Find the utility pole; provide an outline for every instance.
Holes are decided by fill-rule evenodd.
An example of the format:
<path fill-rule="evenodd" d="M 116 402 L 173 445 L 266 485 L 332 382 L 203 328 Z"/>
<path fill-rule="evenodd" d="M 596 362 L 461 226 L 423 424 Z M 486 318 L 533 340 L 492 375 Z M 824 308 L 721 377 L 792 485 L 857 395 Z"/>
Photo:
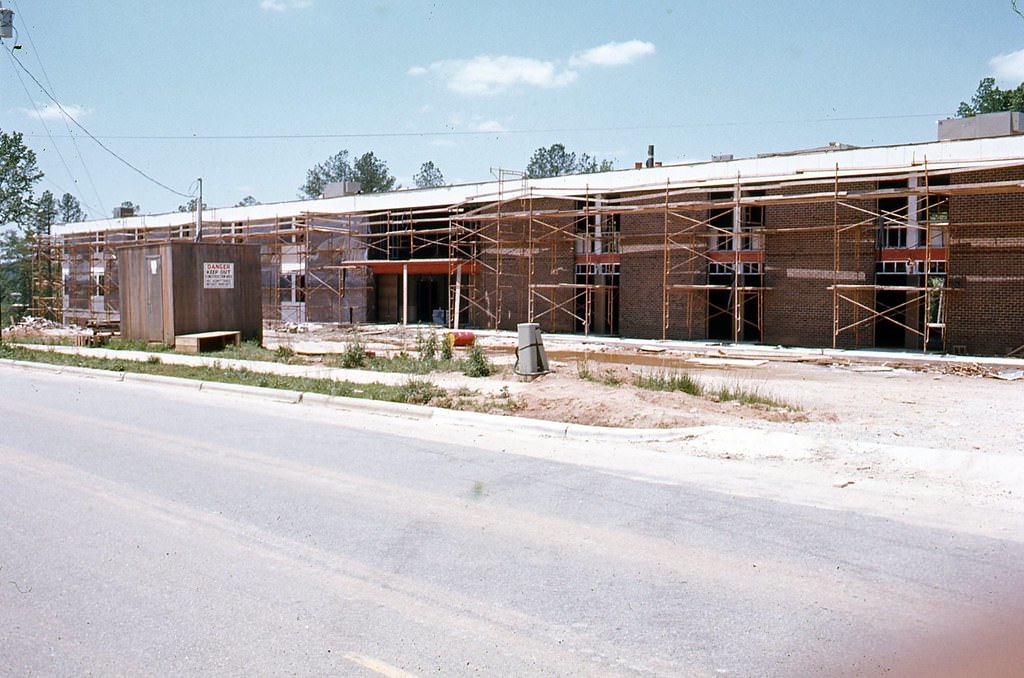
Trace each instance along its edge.
<path fill-rule="evenodd" d="M 198 199 L 196 205 L 195 225 L 196 223 L 194 242 L 200 242 L 202 237 L 202 222 L 203 200 L 203 181 L 202 177 L 197 178 L 198 186 Z"/>

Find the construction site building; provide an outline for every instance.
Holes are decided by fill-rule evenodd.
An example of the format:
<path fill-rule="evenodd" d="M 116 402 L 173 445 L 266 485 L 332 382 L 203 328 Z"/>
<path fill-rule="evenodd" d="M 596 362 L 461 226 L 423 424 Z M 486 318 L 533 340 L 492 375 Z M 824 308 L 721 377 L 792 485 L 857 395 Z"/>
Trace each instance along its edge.
<path fill-rule="evenodd" d="M 456 328 L 513 328 L 520 322 L 535 322 L 548 332 L 848 348 L 878 347 L 985 355 L 1014 355 L 1024 351 L 1024 141 L 1018 119 L 1007 112 L 966 125 L 940 121 L 940 141 L 861 149 L 837 144 L 804 151 L 661 166 L 652 159 L 629 170 L 538 179 L 505 172 L 492 182 L 202 211 L 203 240 L 261 244 L 264 318 L 296 322 L 436 324 Z M 117 218 L 59 226 L 37 243 L 35 312 L 82 324 L 117 321 L 117 251 L 119 246 L 195 238 L 195 216 L 189 212 Z"/>

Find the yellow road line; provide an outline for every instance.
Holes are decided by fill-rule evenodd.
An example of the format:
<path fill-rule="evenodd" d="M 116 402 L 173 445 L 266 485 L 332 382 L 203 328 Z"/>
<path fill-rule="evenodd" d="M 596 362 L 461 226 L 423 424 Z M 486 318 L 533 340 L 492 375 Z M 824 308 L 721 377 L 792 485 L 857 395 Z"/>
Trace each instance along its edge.
<path fill-rule="evenodd" d="M 417 678 L 414 674 L 410 673 L 379 660 L 357 653 L 351 652 L 345 654 L 344 658 L 352 662 L 388 678 Z"/>

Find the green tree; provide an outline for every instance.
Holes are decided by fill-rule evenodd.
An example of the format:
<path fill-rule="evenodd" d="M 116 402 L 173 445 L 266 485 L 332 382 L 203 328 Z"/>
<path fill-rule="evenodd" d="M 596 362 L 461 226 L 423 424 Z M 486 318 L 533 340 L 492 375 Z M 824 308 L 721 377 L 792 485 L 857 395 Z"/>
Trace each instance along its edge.
<path fill-rule="evenodd" d="M 563 144 L 557 143 L 547 148 L 541 147 L 534 152 L 526 168 L 526 178 L 539 178 L 610 171 L 613 167 L 613 160 L 600 160 L 585 153 L 578 155 L 573 152 L 567 151 Z"/>
<path fill-rule="evenodd" d="M 187 202 L 183 205 L 178 205 L 178 212 L 195 212 L 198 200 L 198 198 L 194 197 Z M 201 209 L 207 209 L 208 205 L 204 202 Z"/>
<path fill-rule="evenodd" d="M 395 177 L 390 174 L 387 164 L 375 156 L 373 152 L 366 152 L 353 162 L 353 180 L 360 183 L 360 189 L 362 193 L 375 193 L 391 191 L 397 189 Z"/>
<path fill-rule="evenodd" d="M 52 194 L 49 190 L 45 190 L 36 201 L 31 227 L 31 233 L 39 235 L 49 235 L 53 224 L 57 222 L 59 212 L 57 203 Z"/>
<path fill-rule="evenodd" d="M 260 205 L 261 203 L 255 199 L 252 195 L 247 195 L 234 206 L 239 207 L 244 207 L 251 206 Z"/>
<path fill-rule="evenodd" d="M 80 203 L 76 197 L 69 193 L 64 193 L 57 205 L 60 223 L 77 223 L 87 220 L 87 215 L 82 209 Z"/>
<path fill-rule="evenodd" d="M 314 199 L 320 197 L 328 183 L 336 182 L 355 181 L 361 184 L 361 192 L 366 193 L 384 192 L 396 189 L 395 178 L 389 172 L 386 163 L 375 156 L 373 152 L 365 153 L 354 161 L 349 161 L 349 150 L 341 150 L 323 162 L 316 165 L 307 171 L 306 181 L 300 188 L 301 196 Z"/>
<path fill-rule="evenodd" d="M 0 228 L 12 225 L 19 226 L 25 225 L 33 212 L 34 204 L 32 198 L 34 186 L 44 176 L 37 166 L 35 153 L 24 144 L 22 134 L 17 131 L 9 134 L 0 130 Z"/>
<path fill-rule="evenodd" d="M 5 323 L 14 313 L 16 304 L 29 304 L 31 296 L 31 251 L 29 238 L 33 231 L 47 216 L 52 205 L 52 193 L 44 215 L 37 213 L 37 201 L 32 198 L 35 185 L 43 176 L 37 165 L 35 153 L 24 144 L 22 133 L 6 133 L 0 130 L 0 230 L 0 322 Z"/>
<path fill-rule="evenodd" d="M 418 173 L 414 174 L 413 180 L 417 188 L 421 188 L 440 187 L 445 185 L 445 181 L 442 173 L 432 161 L 427 161 L 422 164 Z"/>
<path fill-rule="evenodd" d="M 1024 111 L 1024 83 L 1013 89 L 1003 90 L 996 86 L 994 78 L 986 77 L 981 80 L 977 89 L 970 102 L 962 101 L 956 113 L 957 117 L 965 118 L 987 113 L 1003 111 Z"/>

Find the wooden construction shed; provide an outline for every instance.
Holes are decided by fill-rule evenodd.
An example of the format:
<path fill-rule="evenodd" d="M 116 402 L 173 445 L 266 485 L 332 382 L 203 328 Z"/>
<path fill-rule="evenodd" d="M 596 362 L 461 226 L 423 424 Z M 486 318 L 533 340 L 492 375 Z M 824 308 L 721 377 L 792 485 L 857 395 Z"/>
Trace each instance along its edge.
<path fill-rule="evenodd" d="M 117 250 L 120 286 L 121 333 L 123 337 L 173 345 L 176 336 L 206 332 L 239 332 L 242 339 L 262 340 L 260 249 L 258 245 L 177 241 L 124 247 Z"/>

